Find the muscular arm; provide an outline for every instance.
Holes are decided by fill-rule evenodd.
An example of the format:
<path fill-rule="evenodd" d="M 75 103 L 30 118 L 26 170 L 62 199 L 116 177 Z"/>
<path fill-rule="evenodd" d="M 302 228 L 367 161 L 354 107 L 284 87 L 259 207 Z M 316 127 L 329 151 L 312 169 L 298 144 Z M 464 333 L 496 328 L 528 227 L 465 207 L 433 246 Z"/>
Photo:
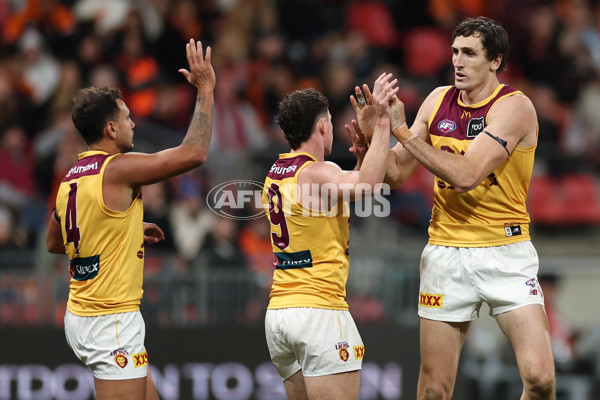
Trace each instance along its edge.
<path fill-rule="evenodd" d="M 50 253 L 61 254 L 66 254 L 62 234 L 61 227 L 58 221 L 56 220 L 54 215 L 51 215 L 49 219 L 46 236 L 46 243 L 47 249 Z"/>
<path fill-rule="evenodd" d="M 398 133 L 401 129 L 395 128 L 394 135 L 399 142 L 390 150 L 388 157 L 385 182 L 394 188 L 401 186 L 414 172 L 421 164 L 419 160 L 401 144 L 402 140 Z M 414 122 L 409 131 L 412 135 L 416 135 L 419 139 L 425 143 L 429 143 L 428 123 L 437 103 L 438 99 L 445 87 L 438 87 L 430 93 L 421 106 L 418 112 Z M 404 119 L 404 112 L 402 109 L 401 117 L 395 117 Z M 393 124 L 398 126 L 398 123 Z"/>
<path fill-rule="evenodd" d="M 105 178 L 116 185 L 127 185 L 133 187 L 150 184 L 160 181 L 185 172 L 197 167 L 204 163 L 206 159 L 210 142 L 212 129 L 212 115 L 214 100 L 215 75 L 211 63 L 211 50 L 209 46 L 206 51 L 206 57 L 203 56 L 202 43 L 191 40 L 186 46 L 187 59 L 189 63 L 190 71 L 183 69 L 179 70 L 186 78 L 188 82 L 197 88 L 196 102 L 192 118 L 185 137 L 179 146 L 153 154 L 131 153 L 123 154 L 114 158 L 107 168 Z"/>
<path fill-rule="evenodd" d="M 493 106 L 488 115 L 487 120 L 488 124 L 485 129 L 493 135 L 506 142 L 506 149 L 498 141 L 484 133 L 479 134 L 470 145 L 464 155 L 450 153 L 433 147 L 424 140 L 417 128 L 417 138 L 408 141 L 413 135 L 412 129 L 398 129 L 393 134 L 403 143 L 407 143 L 403 147 L 432 173 L 450 184 L 459 192 L 466 192 L 476 187 L 490 174 L 503 163 L 518 144 L 526 146 L 535 144 L 537 120 L 536 113 L 529 99 L 523 96 L 515 95 L 500 100 Z"/>

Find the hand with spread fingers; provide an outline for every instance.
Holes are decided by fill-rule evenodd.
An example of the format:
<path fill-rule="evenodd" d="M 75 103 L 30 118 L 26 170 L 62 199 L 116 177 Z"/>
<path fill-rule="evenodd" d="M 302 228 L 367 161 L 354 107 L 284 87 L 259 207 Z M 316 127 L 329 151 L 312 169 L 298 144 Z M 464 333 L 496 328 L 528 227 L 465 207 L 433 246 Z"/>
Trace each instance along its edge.
<path fill-rule="evenodd" d="M 371 93 L 367 84 L 363 84 L 362 89 L 358 86 L 355 87 L 355 96 L 350 96 L 351 103 L 356 113 L 358 123 L 361 131 L 369 142 L 373 134 L 376 118 L 375 109 Z"/>
<path fill-rule="evenodd" d="M 357 158 L 360 165 L 368 149 L 368 142 L 365 136 L 361 130 L 359 125 L 356 120 L 352 120 L 351 125 L 346 124 L 345 127 L 347 133 L 353 144 L 349 149 L 350 153 L 351 151 Z"/>
<path fill-rule="evenodd" d="M 396 85 L 399 81 L 396 79 L 390 80 L 393 76 L 391 73 L 387 74 L 384 73 L 379 76 L 374 85 L 374 90 L 372 96 L 372 101 L 376 109 L 376 114 L 379 118 L 385 114 L 391 119 L 392 113 L 391 106 L 392 102 L 392 99 L 397 99 L 396 94 L 399 89 Z"/>
<path fill-rule="evenodd" d="M 192 38 L 186 45 L 186 53 L 189 66 L 189 71 L 183 68 L 177 71 L 184 75 L 188 82 L 199 89 L 205 88 L 212 91 L 215 87 L 216 83 L 215 73 L 211 63 L 211 47 L 207 47 L 205 55 L 203 52 L 202 43 L 199 41 L 195 42 Z"/>

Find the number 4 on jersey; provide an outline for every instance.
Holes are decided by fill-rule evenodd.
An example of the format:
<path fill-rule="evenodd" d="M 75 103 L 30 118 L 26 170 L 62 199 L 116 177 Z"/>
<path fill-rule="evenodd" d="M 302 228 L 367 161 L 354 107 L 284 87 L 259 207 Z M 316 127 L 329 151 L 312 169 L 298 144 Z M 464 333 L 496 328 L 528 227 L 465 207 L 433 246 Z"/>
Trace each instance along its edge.
<path fill-rule="evenodd" d="M 77 224 L 77 204 L 76 200 L 77 194 L 77 182 L 72 182 L 70 186 L 66 211 L 65 224 L 65 229 L 67 241 L 69 243 L 73 243 L 76 250 L 76 254 L 79 255 L 80 230 Z"/>

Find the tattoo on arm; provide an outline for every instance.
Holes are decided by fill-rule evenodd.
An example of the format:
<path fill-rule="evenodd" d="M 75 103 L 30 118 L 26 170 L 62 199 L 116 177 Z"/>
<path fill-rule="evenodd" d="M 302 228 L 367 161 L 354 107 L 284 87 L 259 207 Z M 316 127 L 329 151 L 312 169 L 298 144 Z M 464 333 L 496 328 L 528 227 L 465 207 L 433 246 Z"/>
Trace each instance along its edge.
<path fill-rule="evenodd" d="M 188 145 L 199 145 L 207 149 L 210 143 L 211 125 L 211 115 L 207 114 L 202 111 L 206 103 L 206 99 L 203 97 L 197 99 L 197 102 L 192 119 L 189 129 L 182 143 Z"/>

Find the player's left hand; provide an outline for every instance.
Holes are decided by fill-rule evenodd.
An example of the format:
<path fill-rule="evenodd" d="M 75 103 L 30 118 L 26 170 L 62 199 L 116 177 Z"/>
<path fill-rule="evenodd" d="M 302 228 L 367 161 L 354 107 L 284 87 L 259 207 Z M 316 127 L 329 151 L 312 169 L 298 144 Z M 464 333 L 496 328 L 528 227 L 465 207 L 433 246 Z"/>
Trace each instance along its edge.
<path fill-rule="evenodd" d="M 160 241 L 165 239 L 164 233 L 160 227 L 153 223 L 149 223 L 143 222 L 144 240 L 144 244 L 154 244 Z"/>

